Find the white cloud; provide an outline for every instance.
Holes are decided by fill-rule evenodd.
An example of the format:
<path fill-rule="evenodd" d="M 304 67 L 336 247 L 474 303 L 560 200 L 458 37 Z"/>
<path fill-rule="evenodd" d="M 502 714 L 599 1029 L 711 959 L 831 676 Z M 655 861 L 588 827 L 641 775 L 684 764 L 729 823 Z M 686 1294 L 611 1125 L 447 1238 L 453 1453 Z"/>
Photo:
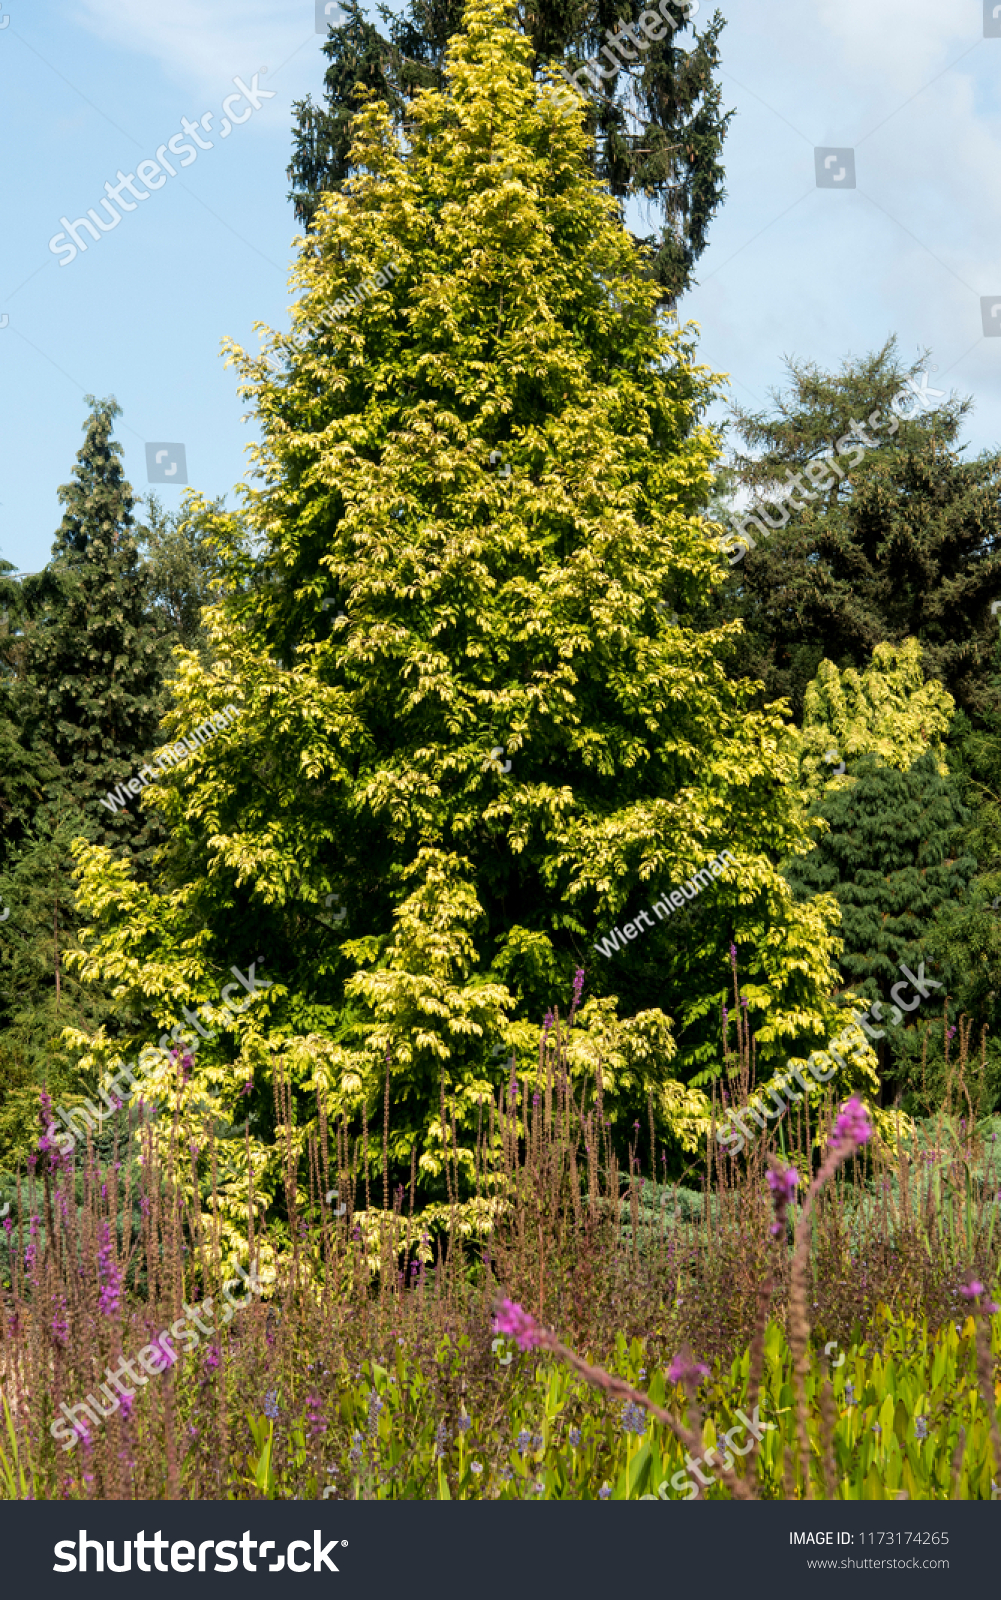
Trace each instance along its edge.
<path fill-rule="evenodd" d="M 1001 61 L 1001 39 L 982 38 L 982 7 L 974 0 L 943 7 L 937 0 L 778 0 L 763 12 L 756 0 L 730 0 L 721 46 L 725 105 L 738 108 L 724 152 L 729 199 L 711 227 L 711 245 L 697 272 L 704 282 L 680 307 L 704 326 L 704 359 L 731 371 L 735 392 L 744 402 L 781 380 L 781 355 L 788 352 L 835 367 L 846 354 L 872 349 L 895 330 L 905 359 L 930 345 L 947 383 L 974 394 L 978 410 L 971 429 L 977 444 L 994 444 L 1001 429 L 1001 340 L 982 339 L 979 296 L 1001 291 L 994 219 L 1001 208 L 1001 126 L 994 84 Z M 852 146 L 856 152 L 857 191 L 835 193 L 814 188 L 813 145 Z"/>
<path fill-rule="evenodd" d="M 314 31 L 314 7 L 309 3 L 277 5 L 271 0 L 157 0 L 81 0 L 74 20 L 110 47 L 155 59 L 173 79 L 213 100 L 235 72 L 245 76 L 267 65 L 272 76 L 292 53 L 311 41 L 318 57 L 322 40 Z"/>

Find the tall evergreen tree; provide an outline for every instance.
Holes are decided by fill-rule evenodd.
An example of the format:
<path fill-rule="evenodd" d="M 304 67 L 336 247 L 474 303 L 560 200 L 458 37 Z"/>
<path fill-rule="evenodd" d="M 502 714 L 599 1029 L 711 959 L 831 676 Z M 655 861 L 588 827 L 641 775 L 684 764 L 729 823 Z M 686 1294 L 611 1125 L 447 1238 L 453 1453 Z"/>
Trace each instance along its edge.
<path fill-rule="evenodd" d="M 722 148 L 732 112 L 722 113 L 720 87 L 714 76 L 719 64 L 718 38 L 725 22 L 718 10 L 687 47 L 678 42 L 700 5 L 664 1 L 657 10 L 646 10 L 645 0 L 534 0 L 517 8 L 516 20 L 535 50 L 535 71 L 561 84 L 567 72 L 588 90 L 576 103 L 585 112 L 594 141 L 594 169 L 611 194 L 621 200 L 636 196 L 661 211 L 661 230 L 644 240 L 652 272 L 668 300 L 675 301 L 692 282 L 694 269 L 707 244 L 709 223 L 725 197 Z M 380 7 L 385 34 L 366 19 L 356 0 L 348 0 L 348 21 L 331 32 L 323 47 L 330 64 L 325 72 L 323 104 L 316 105 L 310 96 L 295 103 L 294 153 L 288 171 L 296 213 L 301 223 L 312 225 L 323 192 L 341 192 L 350 172 L 351 120 L 373 94 L 388 108 L 398 128 L 405 125 L 415 94 L 424 88 L 444 89 L 447 46 L 462 22 L 463 0 L 412 0 L 403 17 Z"/>
<path fill-rule="evenodd" d="M 971 401 L 945 397 L 920 403 L 922 361 L 904 368 L 891 338 L 879 351 L 828 374 L 810 363 L 789 362 L 790 390 L 775 395 L 775 413 L 736 412 L 737 430 L 756 454 L 737 454 L 734 464 L 742 483 L 765 501 L 762 516 L 775 530 L 766 537 L 748 524 L 756 545 L 739 561 L 719 599 L 723 617 L 743 619 L 746 635 L 735 651 L 734 672 L 761 677 L 767 698 L 786 694 L 799 714 L 803 691 L 824 656 L 840 667 L 866 667 L 877 644 L 916 637 L 922 645 L 925 675 L 941 680 L 971 716 L 984 710 L 997 622 L 989 607 L 1001 594 L 1001 525 L 998 498 L 1001 458 L 996 452 L 965 462 L 956 442 Z M 776 503 L 780 484 L 786 488 L 786 505 Z"/>
<path fill-rule="evenodd" d="M 59 488 L 59 499 L 66 508 L 49 563 L 42 573 L 23 582 L 27 615 L 23 667 L 16 698 L 23 743 L 43 747 L 59 763 L 59 796 L 68 797 L 81 813 L 81 832 L 98 841 L 118 844 L 128 853 L 144 853 L 151 841 L 148 821 L 139 808 L 111 809 L 101 802 L 109 790 L 134 776 L 136 764 L 153 746 L 162 709 L 162 635 L 150 615 L 150 599 L 133 530 L 133 493 L 120 468 L 121 447 L 111 436 L 118 403 L 87 396 L 91 411 L 71 482 Z"/>
<path fill-rule="evenodd" d="M 677 1000 L 701 1050 L 723 1052 L 697 1031 L 729 989 L 731 940 L 738 948 L 762 1056 L 783 1064 L 792 1045 L 824 1042 L 834 1028 L 834 902 L 796 904 L 774 862 L 810 842 L 794 790 L 795 760 L 779 718 L 747 711 L 751 686 L 730 683 L 719 660 L 722 638 L 671 622 L 721 578 L 720 560 L 700 515 L 718 442 L 699 417 L 714 390 L 682 335 L 656 318 L 659 291 L 590 168 L 581 119 L 530 73 L 531 44 L 507 24 L 503 0 L 473 0 L 450 50 L 448 92 L 418 98 L 405 150 L 378 104 L 358 117 L 351 184 L 325 200 L 296 265 L 295 340 L 275 335 L 259 360 L 232 348 L 260 414 L 260 486 L 247 495 L 247 519 L 260 544 L 257 580 L 215 610 L 212 669 L 188 659 L 178 680 L 179 716 L 200 718 L 230 697 L 245 706 L 239 733 L 204 750 L 197 778 L 175 773 L 161 785 L 170 838 L 163 882 L 147 890 L 104 850 L 81 849 L 81 896 L 95 917 L 86 970 L 111 975 L 144 1021 L 136 1045 L 202 1003 L 217 1037 L 201 1040 L 186 1097 L 217 1090 L 234 1119 L 247 1106 L 262 1183 L 278 1183 L 270 1076 L 279 1066 L 296 1090 L 299 1139 L 323 1088 L 331 1113 L 380 1096 L 390 1073 L 390 1161 L 406 1163 L 417 1143 L 423 1192 L 443 1202 L 441 1104 L 455 1121 L 459 1166 L 470 1173 L 483 1099 L 507 1083 L 506 1053 L 534 1073 L 543 1013 L 556 1002 L 567 1010 L 576 968 L 586 968 L 571 1039 L 571 1068 L 581 1082 L 601 1064 L 607 1104 L 618 1118 L 644 1111 L 650 1093 L 660 1125 L 694 1148 L 707 1108 L 672 1069 Z M 732 858 L 704 880 L 699 925 L 637 917 L 616 965 L 594 954 L 607 929 L 693 874 L 725 846 Z M 691 993 L 632 975 L 637 926 L 651 953 L 681 949 Z M 223 1023 L 219 992 L 252 963 L 270 986 Z M 384 262 L 400 265 L 347 309 L 346 291 Z M 100 1038 L 90 1042 L 95 1066 L 113 1054 Z"/>
<path fill-rule="evenodd" d="M 940 774 L 933 751 L 928 751 L 903 772 L 883 765 L 871 754 L 847 761 L 847 783 L 826 789 L 810 809 L 828 824 L 813 853 L 790 860 L 786 873 L 798 896 L 834 895 L 841 909 L 844 947 L 840 963 L 845 988 L 869 1002 L 880 1001 L 878 1053 L 882 1077 L 913 1089 L 916 1030 L 923 1034 L 933 1011 L 940 1017 L 952 974 L 932 960 L 934 924 L 943 907 L 962 904 L 977 864 L 974 856 L 952 854 L 954 843 L 969 814 L 961 802 L 955 781 Z M 901 982 L 901 962 L 917 975 L 922 962 L 928 963 L 928 975 L 941 984 L 910 1017 L 904 1013 L 915 998 L 907 986 L 897 996 L 904 999 L 904 1012 L 896 1004 L 892 989 Z"/>

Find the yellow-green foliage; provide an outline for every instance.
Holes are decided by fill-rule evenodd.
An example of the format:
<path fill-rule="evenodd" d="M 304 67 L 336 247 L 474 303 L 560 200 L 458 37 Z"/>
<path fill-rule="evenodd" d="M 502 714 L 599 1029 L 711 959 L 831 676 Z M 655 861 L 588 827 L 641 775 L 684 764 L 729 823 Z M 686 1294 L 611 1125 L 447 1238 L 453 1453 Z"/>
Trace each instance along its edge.
<path fill-rule="evenodd" d="M 665 605 L 700 602 L 723 573 L 703 516 L 719 441 L 703 420 L 714 381 L 692 358 L 691 336 L 658 312 L 658 285 L 587 160 L 584 119 L 532 76 L 531 47 L 499 0 L 474 0 L 449 48 L 449 92 L 416 95 L 403 148 L 383 108 L 371 104 L 355 122 L 354 175 L 343 194 L 326 196 L 293 270 L 295 339 L 265 330 L 265 357 L 230 347 L 262 432 L 244 508 L 256 555 L 230 517 L 194 507 L 216 534 L 229 595 L 205 613 L 212 659 L 181 651 L 168 729 L 180 732 L 231 699 L 244 709 L 237 729 L 143 792 L 170 836 L 159 880 L 145 885 L 106 852 L 79 847 L 79 901 L 88 916 L 82 974 L 116 984 L 122 1023 L 116 1038 L 73 1037 L 94 1063 L 152 1043 L 188 1006 L 209 1005 L 217 1039 L 200 1043 L 191 1079 L 178 1091 L 192 1141 L 206 1112 L 236 1128 L 251 1109 L 250 1150 L 260 1199 L 272 1196 L 286 1159 L 267 1138 L 273 1075 L 291 1080 L 300 1151 L 321 1089 L 331 1116 L 379 1104 L 389 1060 L 391 1164 L 406 1168 L 416 1144 L 424 1188 L 441 1172 L 440 1084 L 443 1076 L 460 1168 L 469 1173 L 482 1103 L 507 1077 L 497 1046 L 517 1046 L 523 1077 L 547 1006 L 566 1007 L 574 968 L 630 898 L 689 875 L 725 843 L 733 854 L 689 943 L 675 939 L 683 1020 L 715 1016 L 735 937 L 763 1067 L 805 1038 L 826 1039 L 835 1025 L 837 904 L 827 895 L 798 904 L 775 862 L 811 845 L 785 724 L 725 671 L 726 629 L 672 627 Z M 610 978 L 589 985 L 568 1054 L 572 1073 L 602 1069 L 612 1118 L 652 1096 L 662 1124 L 691 1152 L 708 1122 L 704 1096 L 674 1081 L 675 1018 L 648 999 L 628 1017 Z M 273 985 L 235 1019 L 217 1006 L 231 964 L 262 953 Z M 323 316 L 358 279 L 392 258 L 398 274 L 340 319 Z M 233 1138 L 234 1177 L 222 1200 L 234 1223 L 247 1191 L 246 1156 Z"/>
<path fill-rule="evenodd" d="M 822 788 L 842 786 L 852 781 L 848 775 L 830 777 L 837 762 L 872 753 L 884 764 L 905 772 L 929 747 L 935 751 L 942 776 L 948 772 L 943 753 L 943 739 L 956 705 L 951 695 L 938 680 L 924 681 L 921 646 L 916 638 L 909 638 L 898 647 L 885 642 L 876 646 L 870 666 L 861 674 L 853 667 L 840 672 L 833 663 L 825 659 L 805 693 L 803 727 L 799 736 L 800 780 L 806 800 L 812 799 Z M 838 753 L 835 761 L 825 759 L 832 750 Z"/>
<path fill-rule="evenodd" d="M 366 1363 L 359 1380 L 344 1382 L 340 1411 L 357 1444 L 345 1464 L 352 1494 L 377 1497 L 593 1499 L 605 1483 L 615 1499 L 689 1499 L 684 1449 L 669 1430 L 651 1421 L 639 1434 L 622 1429 L 622 1403 L 608 1401 L 567 1366 L 548 1357 L 519 1355 L 511 1345 L 504 1383 L 508 1394 L 502 1413 L 469 1416 L 469 1427 L 443 1443 L 436 1433 L 440 1418 L 427 1383 L 401 1350 L 393 1368 Z M 993 1469 L 988 1417 L 977 1384 L 973 1318 L 930 1337 L 927 1328 L 885 1312 L 877 1319 L 880 1350 L 870 1343 L 813 1355 L 805 1388 L 814 1497 L 825 1497 L 820 1391 L 830 1381 L 833 1401 L 834 1498 L 841 1500 L 960 1499 L 989 1500 L 1000 1475 Z M 798 1460 L 790 1351 L 781 1327 L 773 1322 L 766 1332 L 764 1370 L 758 1400 L 760 1425 L 766 1425 L 759 1456 L 759 1499 L 785 1499 L 786 1459 Z M 739 1440 L 748 1442 L 736 1412 L 747 1411 L 749 1352 L 715 1373 L 702 1389 L 703 1443 L 708 1450 L 737 1424 Z M 611 1369 L 680 1418 L 685 1415 L 685 1393 L 660 1371 L 648 1372 L 651 1359 L 643 1343 L 619 1336 Z M 458 1351 L 445 1339 L 438 1358 L 446 1368 Z M 1001 1352 L 1001 1318 L 993 1318 L 994 1361 Z M 374 1392 L 381 1404 L 376 1429 L 368 1434 Z M 709 1498 L 731 1498 L 718 1481 L 705 1491 Z M 481 1473 L 471 1470 L 474 1461 L 494 1463 Z"/>

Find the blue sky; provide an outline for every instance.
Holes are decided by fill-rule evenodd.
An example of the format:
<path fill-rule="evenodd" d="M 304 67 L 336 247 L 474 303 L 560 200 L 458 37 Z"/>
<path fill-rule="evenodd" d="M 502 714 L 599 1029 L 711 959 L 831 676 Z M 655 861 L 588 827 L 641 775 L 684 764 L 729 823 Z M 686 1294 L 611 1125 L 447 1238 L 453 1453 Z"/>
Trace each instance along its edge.
<path fill-rule="evenodd" d="M 286 195 L 292 100 L 321 91 L 323 65 L 312 0 L 37 0 L 0 6 L 0 68 L 4 219 L 0 235 L 0 531 L 0 555 L 28 572 L 44 565 L 62 513 L 55 492 L 68 478 L 82 439 L 86 392 L 118 397 L 126 471 L 137 492 L 147 491 L 145 441 L 183 442 L 190 483 L 209 496 L 228 495 L 247 470 L 245 448 L 255 435 L 219 350 L 224 336 L 256 350 L 255 321 L 286 327 L 291 243 L 297 229 Z M 905 359 L 931 346 L 937 386 L 974 396 L 967 436 L 972 451 L 996 447 L 1001 423 L 1001 340 L 983 336 L 980 297 L 1001 294 L 1001 251 L 996 230 L 1001 148 L 997 89 L 1001 36 L 984 38 L 984 0 L 729 0 L 721 44 L 725 105 L 737 109 L 725 151 L 728 196 L 680 316 L 700 324 L 700 359 L 729 379 L 735 400 L 758 408 L 782 379 L 784 353 L 834 366 L 897 333 Z M 62 225 L 99 205 L 105 187 L 208 112 L 200 137 L 211 144 L 104 235 L 64 267 L 48 245 Z M 814 151 L 818 146 L 854 149 L 856 188 L 817 188 Z M 224 102 L 238 76 L 250 89 L 272 91 L 248 117 L 246 98 L 229 102 L 240 122 L 220 140 Z M 167 506 L 179 504 L 181 489 L 167 484 L 156 489 Z"/>

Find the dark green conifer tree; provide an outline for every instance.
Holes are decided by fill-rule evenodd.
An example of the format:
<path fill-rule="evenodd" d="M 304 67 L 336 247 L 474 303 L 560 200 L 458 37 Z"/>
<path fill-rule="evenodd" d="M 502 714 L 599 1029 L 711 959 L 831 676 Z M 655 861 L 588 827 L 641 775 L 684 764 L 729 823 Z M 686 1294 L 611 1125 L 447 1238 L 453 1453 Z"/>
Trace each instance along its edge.
<path fill-rule="evenodd" d="M 108 806 L 106 794 L 134 776 L 137 764 L 155 746 L 162 705 L 163 639 L 150 614 L 149 594 L 133 529 L 134 496 L 120 465 L 121 446 L 110 437 L 118 403 L 87 397 L 91 412 L 72 481 L 58 491 L 66 510 L 53 549 L 53 558 L 42 573 L 23 582 L 27 616 L 23 676 L 17 697 L 22 743 L 45 748 L 59 765 L 58 794 L 69 798 L 81 813 L 78 831 L 96 842 L 119 845 L 128 853 L 141 856 L 152 842 L 148 820 L 139 806 Z"/>
<path fill-rule="evenodd" d="M 580 102 L 595 140 L 595 173 L 618 199 L 637 196 L 661 210 L 660 231 L 641 241 L 649 248 L 651 269 L 672 302 L 691 284 L 694 267 L 706 247 L 709 224 L 725 196 L 721 151 L 732 112 L 721 112 L 721 90 L 714 76 L 719 63 L 718 39 L 725 22 L 718 10 L 686 47 L 678 42 L 698 4 L 665 3 L 651 11 L 639 0 L 534 0 L 515 9 L 515 24 L 533 41 L 536 73 L 562 83 L 561 67 L 587 89 Z M 348 21 L 331 32 L 323 47 L 328 60 L 322 105 L 310 97 L 295 103 L 294 152 L 288 171 L 296 213 L 302 224 L 311 225 L 322 192 L 341 191 L 350 171 L 350 121 L 371 95 L 385 103 L 400 128 L 415 93 L 423 88 L 444 89 L 446 45 L 462 24 L 462 0 L 411 0 L 403 17 L 380 7 L 385 33 L 368 21 L 356 0 L 347 0 Z M 578 69 L 597 58 L 589 78 Z"/>
<path fill-rule="evenodd" d="M 916 637 L 921 642 L 926 676 L 939 679 L 974 718 L 988 705 L 987 679 L 998 626 L 989 604 L 1001 594 L 1001 525 L 998 508 L 1001 456 L 994 452 L 966 462 L 956 441 L 971 401 L 935 396 L 921 405 L 907 379 L 923 389 L 922 361 L 904 367 L 891 337 L 881 349 L 830 374 L 809 363 L 789 362 L 789 392 L 774 394 L 775 413 L 735 411 L 738 431 L 755 454 L 737 454 L 734 466 L 743 485 L 765 500 L 769 521 L 779 525 L 765 538 L 751 528 L 756 546 L 738 562 L 718 601 L 725 618 L 742 617 L 746 635 L 737 647 L 733 671 L 763 679 L 766 699 L 788 695 L 798 716 L 806 686 L 825 657 L 840 667 L 866 668 L 876 644 Z M 851 445 L 836 457 L 843 472 L 823 487 L 820 459 L 856 428 L 871 447 Z M 794 474 L 800 478 L 792 506 L 767 499 Z M 912 405 L 890 405 L 902 392 L 911 396 Z"/>
<path fill-rule="evenodd" d="M 953 854 L 959 830 L 970 819 L 953 779 L 940 775 L 933 752 L 927 751 L 905 773 L 883 765 L 870 755 L 847 763 L 851 786 L 826 790 L 811 810 L 829 823 L 814 852 L 790 859 L 784 871 L 799 898 L 831 892 L 841 906 L 844 949 L 839 962 L 845 987 L 867 1002 L 880 1002 L 872 1026 L 885 1037 L 874 1042 L 883 1078 L 913 1090 L 915 1072 L 920 1065 L 920 1042 L 934 1015 L 940 1016 L 954 973 L 933 957 L 940 946 L 934 936 L 936 919 L 944 907 L 962 905 L 977 864 L 972 854 Z M 927 975 L 941 984 L 908 1013 L 907 1006 L 916 998 L 908 983 L 894 998 L 892 990 L 902 981 L 901 962 L 917 975 L 924 961 Z"/>
<path fill-rule="evenodd" d="M 109 1007 L 99 990 L 86 989 L 65 963 L 66 952 L 79 944 L 70 848 L 73 838 L 112 845 L 146 866 L 160 828 L 137 804 L 100 804 L 130 777 L 157 742 L 167 632 L 151 618 L 149 589 L 133 530 L 133 495 L 120 466 L 121 447 L 110 438 L 117 403 L 87 398 L 92 409 L 71 482 L 58 491 L 66 511 L 47 568 L 22 582 L 19 595 L 6 595 L 5 678 L 0 684 L 0 809 L 5 833 L 0 872 L 0 1163 L 8 1168 L 27 1151 L 36 1128 L 37 1089 L 73 1097 L 79 1086 L 75 1056 L 60 1039 L 67 1024 L 93 1029 L 106 1017 Z"/>

